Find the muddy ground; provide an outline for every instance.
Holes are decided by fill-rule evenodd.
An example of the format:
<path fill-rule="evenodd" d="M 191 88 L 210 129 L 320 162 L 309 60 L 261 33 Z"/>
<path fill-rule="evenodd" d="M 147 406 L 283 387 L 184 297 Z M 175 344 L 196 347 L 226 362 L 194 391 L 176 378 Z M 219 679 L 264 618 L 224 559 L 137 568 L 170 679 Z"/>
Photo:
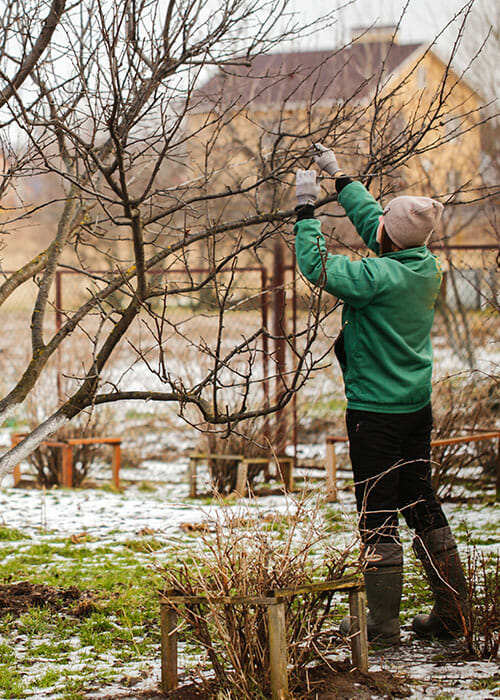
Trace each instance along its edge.
<path fill-rule="evenodd" d="M 89 591 L 80 591 L 77 587 L 59 588 L 22 581 L 10 584 L 0 585 L 0 615 L 10 615 L 14 618 L 23 614 L 31 608 L 46 607 L 59 612 L 64 612 L 79 617 L 84 617 L 95 610 L 94 595 Z"/>
<path fill-rule="evenodd" d="M 389 672 L 384 670 L 365 673 L 355 670 L 347 663 L 333 663 L 330 668 L 325 665 L 311 670 L 308 679 L 304 679 L 300 686 L 294 689 L 293 697 L 302 700 L 362 700 L 371 700 L 374 696 L 388 698 L 404 698 L 410 696 L 410 690 L 402 681 Z M 129 695 L 120 695 L 120 698 L 135 700 L 215 700 L 219 688 L 207 685 L 203 686 L 192 683 L 166 694 L 160 694 L 153 692 L 147 692 L 141 693 L 133 692 Z M 100 700 L 116 700 L 116 695 L 100 697 Z"/>
<path fill-rule="evenodd" d="M 294 697 L 313 700 L 349 700 L 354 697 L 358 700 L 368 700 L 375 695 L 390 698 L 403 698 L 409 696 L 409 690 L 399 679 L 387 671 L 382 670 L 364 674 L 354 669 L 347 663 L 334 663 L 330 668 L 325 665 L 312 669 L 294 693 Z M 94 594 L 90 591 L 81 591 L 76 587 L 60 588 L 23 582 L 0 585 L 0 615 L 9 615 L 17 617 L 27 612 L 30 608 L 43 607 L 65 614 L 81 617 L 88 615 L 95 609 Z M 129 695 L 120 693 L 120 698 L 128 698 L 133 700 L 214 700 L 219 689 L 212 684 L 189 683 L 167 694 L 160 694 L 154 691 L 143 691 L 131 690 Z M 101 696 L 102 700 L 114 700 L 117 695 Z"/>

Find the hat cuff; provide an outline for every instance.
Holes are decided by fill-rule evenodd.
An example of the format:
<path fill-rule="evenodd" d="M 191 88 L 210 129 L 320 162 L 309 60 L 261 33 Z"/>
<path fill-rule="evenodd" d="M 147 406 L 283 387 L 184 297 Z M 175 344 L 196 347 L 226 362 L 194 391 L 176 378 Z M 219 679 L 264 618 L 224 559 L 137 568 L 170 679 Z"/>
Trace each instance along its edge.
<path fill-rule="evenodd" d="M 393 243 L 399 247 L 399 248 L 404 249 L 415 247 L 420 247 L 426 244 L 435 229 L 431 230 L 422 241 L 418 242 L 410 242 L 402 240 L 397 241 L 397 237 L 393 236 L 386 226 L 385 227 L 386 233 Z"/>

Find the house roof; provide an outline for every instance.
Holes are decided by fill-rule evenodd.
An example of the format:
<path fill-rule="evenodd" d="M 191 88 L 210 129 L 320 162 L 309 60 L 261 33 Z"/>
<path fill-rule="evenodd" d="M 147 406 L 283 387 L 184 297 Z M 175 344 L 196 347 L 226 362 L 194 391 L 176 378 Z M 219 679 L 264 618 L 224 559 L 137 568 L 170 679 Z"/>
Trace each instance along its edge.
<path fill-rule="evenodd" d="M 384 79 L 390 77 L 416 51 L 425 47 L 421 44 L 392 44 L 377 41 L 373 42 L 355 42 L 341 50 L 333 51 L 329 50 L 265 54 L 260 54 L 251 59 L 251 65 L 222 67 L 196 94 L 203 101 L 241 104 L 250 101 L 253 108 L 265 108 L 287 100 L 294 103 L 325 101 L 330 102 L 345 101 L 354 97 L 360 101 L 370 95 L 382 73 Z"/>

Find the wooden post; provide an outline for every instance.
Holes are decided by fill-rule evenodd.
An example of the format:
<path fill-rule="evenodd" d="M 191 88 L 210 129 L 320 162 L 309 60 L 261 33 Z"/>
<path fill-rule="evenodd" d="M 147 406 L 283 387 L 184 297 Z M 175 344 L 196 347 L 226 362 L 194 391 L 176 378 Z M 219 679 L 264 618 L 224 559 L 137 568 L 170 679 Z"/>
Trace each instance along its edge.
<path fill-rule="evenodd" d="M 167 604 L 161 603 L 161 685 L 164 692 L 176 689 L 178 685 L 177 646 L 177 634 L 176 630 L 177 624 L 177 615 L 175 609 Z"/>
<path fill-rule="evenodd" d="M 498 443 L 497 454 L 496 467 L 497 471 L 496 472 L 496 501 L 500 503 L 500 439 L 499 437 Z"/>
<path fill-rule="evenodd" d="M 19 485 L 21 480 L 21 476 L 20 465 L 16 464 L 13 470 L 13 482 L 14 487 L 20 486 Z"/>
<path fill-rule="evenodd" d="M 198 459 L 194 457 L 190 457 L 189 462 L 188 472 L 189 486 L 189 498 L 196 498 L 197 492 L 197 469 Z"/>
<path fill-rule="evenodd" d="M 274 377 L 274 392 L 276 402 L 281 399 L 286 383 L 284 379 L 287 375 L 287 328 L 285 262 L 285 257 L 287 249 L 280 235 L 273 238 L 272 260 L 271 299 L 272 316 L 271 327 L 274 340 L 274 351 L 272 355 L 274 366 L 271 372 Z M 285 446 L 289 440 L 288 435 L 288 414 L 287 407 L 285 406 L 274 414 L 275 418 L 275 427 L 272 442 L 278 454 L 283 453 Z"/>
<path fill-rule="evenodd" d="M 365 604 L 363 589 L 355 589 L 349 591 L 350 627 L 350 638 L 352 658 L 352 664 L 364 673 L 368 672 L 368 647 Z"/>
<path fill-rule="evenodd" d="M 327 438 L 326 443 L 326 462 L 325 466 L 326 470 L 326 482 L 327 502 L 336 502 L 337 498 L 336 462 L 335 441 Z"/>
<path fill-rule="evenodd" d="M 262 370 L 263 384 L 264 406 L 269 408 L 270 402 L 269 379 L 269 353 L 268 332 L 263 332 L 261 336 L 262 340 Z M 268 330 L 268 308 L 267 271 L 263 266 L 261 269 L 261 324 L 263 329 Z M 271 445 L 271 434 L 269 420 L 269 415 L 264 416 L 263 433 L 264 441 Z M 267 483 L 270 479 L 269 463 L 264 470 L 264 477 Z"/>
<path fill-rule="evenodd" d="M 62 278 L 63 270 L 57 269 L 55 273 L 55 328 L 57 334 L 62 326 Z M 58 343 L 56 353 L 57 367 L 56 380 L 58 403 L 60 405 L 64 404 L 64 399 L 62 387 L 62 366 L 61 343 Z"/>
<path fill-rule="evenodd" d="M 290 493 L 293 489 L 293 465 L 294 457 L 283 456 L 277 458 L 277 462 L 278 470 L 281 476 L 284 486 L 285 492 Z"/>
<path fill-rule="evenodd" d="M 283 601 L 268 605 L 269 641 L 269 651 L 271 680 L 272 700 L 289 700 L 288 684 L 286 632 L 285 617 L 285 605 Z"/>
<path fill-rule="evenodd" d="M 65 445 L 62 449 L 62 486 L 64 487 L 71 488 L 73 485 L 72 470 L 72 445 Z"/>
<path fill-rule="evenodd" d="M 246 495 L 248 475 L 248 461 L 245 459 L 241 459 L 238 464 L 237 470 L 237 474 L 235 490 L 235 495 L 238 497 L 243 497 Z"/>
<path fill-rule="evenodd" d="M 120 479 L 119 475 L 121 464 L 121 443 L 117 443 L 113 445 L 112 477 L 114 487 L 118 490 L 120 487 Z"/>
<path fill-rule="evenodd" d="M 21 480 L 20 464 L 16 464 L 13 470 L 13 477 L 14 487 L 18 486 Z M 19 442 L 19 438 L 15 432 L 11 437 L 11 448 L 15 447 Z"/>

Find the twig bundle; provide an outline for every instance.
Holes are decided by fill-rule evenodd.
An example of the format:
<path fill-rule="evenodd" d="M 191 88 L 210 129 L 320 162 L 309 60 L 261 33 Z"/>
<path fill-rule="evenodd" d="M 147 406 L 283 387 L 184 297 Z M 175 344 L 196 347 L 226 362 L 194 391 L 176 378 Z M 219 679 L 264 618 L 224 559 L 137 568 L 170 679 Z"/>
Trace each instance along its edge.
<path fill-rule="evenodd" d="M 321 580 L 333 580 L 360 570 L 362 564 L 353 554 L 355 535 L 349 544 L 334 542 L 317 505 L 303 500 L 290 506 L 287 513 L 263 522 L 255 508 L 248 505 L 243 518 L 242 509 L 221 508 L 211 534 L 202 530 L 198 551 L 180 556 L 177 567 L 164 569 L 165 587 L 181 596 L 205 596 L 207 601 L 180 605 L 177 612 L 185 627 L 190 629 L 195 641 L 205 650 L 212 667 L 218 687 L 231 690 L 232 697 L 253 700 L 258 697 L 265 697 L 270 687 L 267 617 L 264 605 L 238 603 L 222 604 L 214 599 L 218 596 L 241 596 L 264 597 L 278 589 L 293 588 Z M 324 654 L 335 635 L 332 626 L 332 592 L 316 592 L 303 596 L 286 598 L 286 619 L 289 679 L 291 690 L 297 684 L 308 663 Z"/>

